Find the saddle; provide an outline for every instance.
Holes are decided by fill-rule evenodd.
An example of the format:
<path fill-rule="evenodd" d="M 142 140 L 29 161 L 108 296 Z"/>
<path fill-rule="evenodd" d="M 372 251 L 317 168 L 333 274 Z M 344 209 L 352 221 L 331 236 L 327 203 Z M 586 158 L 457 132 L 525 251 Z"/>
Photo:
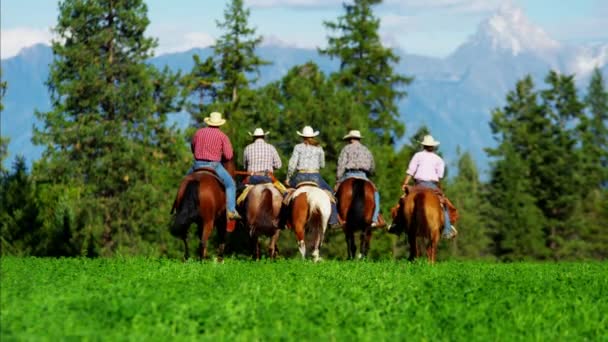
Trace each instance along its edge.
<path fill-rule="evenodd" d="M 201 177 L 205 175 L 209 175 L 214 177 L 223 187 L 224 185 L 222 181 L 217 174 L 213 168 L 208 168 L 200 168 L 195 170 L 190 174 L 184 177 L 181 182 L 177 192 L 175 200 L 170 213 L 172 214 L 175 213 L 180 204 L 187 186 L 190 181 L 200 181 Z"/>
<path fill-rule="evenodd" d="M 343 179 L 335 188 L 336 192 L 338 191 L 340 186 L 348 179 L 358 179 L 363 180 L 371 184 L 376 192 L 378 191 L 376 186 L 370 179 L 362 177 L 356 176 L 350 176 L 348 177 Z"/>
<path fill-rule="evenodd" d="M 404 198 L 408 195 L 420 191 L 424 191 L 429 190 L 436 194 L 435 195 L 439 197 L 440 203 L 443 209 L 447 207 L 451 225 L 454 224 L 459 220 L 459 215 L 456 208 L 451 202 L 445 195 L 442 190 L 428 187 L 421 185 L 408 186 L 405 187 L 405 192 L 402 198 Z"/>

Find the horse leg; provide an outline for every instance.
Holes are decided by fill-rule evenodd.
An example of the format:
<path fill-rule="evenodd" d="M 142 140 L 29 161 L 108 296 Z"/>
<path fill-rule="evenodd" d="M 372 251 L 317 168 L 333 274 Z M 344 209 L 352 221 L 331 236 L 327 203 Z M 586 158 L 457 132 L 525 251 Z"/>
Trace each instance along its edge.
<path fill-rule="evenodd" d="M 418 255 L 417 243 L 415 233 L 409 232 L 408 233 L 408 239 L 410 250 L 409 260 L 413 262 Z"/>
<path fill-rule="evenodd" d="M 260 253 L 259 242 L 259 238 L 257 234 L 253 234 L 252 233 L 251 238 L 252 258 L 257 261 L 258 260 L 260 259 Z"/>
<path fill-rule="evenodd" d="M 323 238 L 323 231 L 321 227 L 316 227 L 315 230 L 315 234 L 314 249 L 312 254 L 314 262 L 317 262 L 321 260 L 320 255 L 320 248 L 321 242 Z"/>
<path fill-rule="evenodd" d="M 183 237 L 185 238 L 182 238 L 184 245 L 185 250 L 184 257 L 184 261 L 187 261 L 189 258 L 189 249 L 187 239 L 187 237 Z"/>
<path fill-rule="evenodd" d="M 200 254 L 202 260 L 207 259 L 207 242 L 212 231 L 214 226 L 214 222 L 213 220 L 209 220 L 203 224 L 201 236 L 201 252 L 200 250 L 201 256 Z"/>
<path fill-rule="evenodd" d="M 217 261 L 219 262 L 223 262 L 223 255 L 225 250 L 226 242 L 226 236 L 227 232 L 226 227 L 226 223 L 225 219 L 221 219 L 218 223 L 218 227 L 217 231 L 219 243 L 217 254 Z"/>
<path fill-rule="evenodd" d="M 361 251 L 360 256 L 365 258 L 366 257 L 370 247 L 370 242 L 372 234 L 372 232 L 371 227 L 368 227 L 365 231 L 361 233 L 361 241 L 360 246 L 361 244 L 360 251 Z"/>
<path fill-rule="evenodd" d="M 353 232 L 349 231 L 345 232 L 346 240 L 347 247 L 348 259 L 353 259 L 355 255 L 356 249 L 354 234 Z"/>
<path fill-rule="evenodd" d="M 272 259 L 275 259 L 277 254 L 277 247 L 276 245 L 279 237 L 280 231 L 279 229 L 276 229 L 271 239 L 269 247 L 269 254 Z"/>

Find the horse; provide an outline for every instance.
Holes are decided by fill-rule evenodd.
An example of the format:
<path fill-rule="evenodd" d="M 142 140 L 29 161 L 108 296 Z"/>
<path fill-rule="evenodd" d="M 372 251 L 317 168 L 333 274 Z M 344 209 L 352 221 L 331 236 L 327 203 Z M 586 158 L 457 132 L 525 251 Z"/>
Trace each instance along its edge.
<path fill-rule="evenodd" d="M 391 212 L 395 229 L 398 234 L 402 231 L 406 232 L 410 249 L 409 260 L 411 261 L 420 256 L 420 247 L 418 241 L 426 242 L 426 252 L 428 261 L 432 264 L 435 262 L 437 246 L 444 222 L 444 216 L 443 211 L 439 197 L 434 190 L 422 187 L 416 187 L 407 190 L 405 195 L 400 198 L 398 205 L 392 208 Z"/>
<path fill-rule="evenodd" d="M 174 202 L 171 213 L 175 214 L 171 230 L 171 234 L 183 240 L 185 250 L 184 259 L 189 259 L 188 236 L 189 227 L 193 223 L 197 224 L 197 234 L 200 238 L 200 244 L 199 255 L 201 259 L 207 259 L 207 242 L 215 226 L 217 230 L 219 242 L 217 260 L 222 262 L 225 245 L 225 239 L 229 224 L 226 213 L 226 199 L 225 188 L 213 169 L 202 168 L 195 171 L 183 179 Z M 230 160 L 223 163 L 227 171 L 234 177 L 234 162 Z M 232 227 L 234 222 L 229 222 Z"/>
<path fill-rule="evenodd" d="M 320 250 L 331 213 L 331 200 L 329 195 L 323 190 L 316 186 L 308 185 L 304 185 L 297 188 L 289 197 L 291 199 L 288 204 L 284 207 L 283 215 L 287 225 L 293 230 L 296 236 L 298 248 L 304 260 L 306 256 L 305 234 L 307 230 L 312 231 L 314 236 L 312 257 L 315 262 L 320 261 Z"/>
<path fill-rule="evenodd" d="M 269 256 L 273 259 L 277 257 L 278 251 L 277 242 L 280 234 L 279 217 L 281 212 L 283 197 L 281 193 L 270 183 L 266 184 L 260 184 L 254 185 L 248 193 L 244 203 L 244 207 L 246 211 L 246 224 L 251 238 L 253 259 L 260 260 L 260 253 L 259 236 L 262 235 L 272 238 L 268 247 Z"/>
<path fill-rule="evenodd" d="M 360 249 L 359 258 L 366 257 L 369 249 L 372 232 L 372 222 L 375 206 L 374 195 L 375 189 L 371 182 L 367 180 L 359 178 L 346 178 L 340 185 L 336 194 L 338 212 L 341 218 L 345 219 L 343 226 L 347 246 L 348 258 L 353 260 L 356 251 L 355 236 L 355 231 L 361 231 L 360 240 Z"/>

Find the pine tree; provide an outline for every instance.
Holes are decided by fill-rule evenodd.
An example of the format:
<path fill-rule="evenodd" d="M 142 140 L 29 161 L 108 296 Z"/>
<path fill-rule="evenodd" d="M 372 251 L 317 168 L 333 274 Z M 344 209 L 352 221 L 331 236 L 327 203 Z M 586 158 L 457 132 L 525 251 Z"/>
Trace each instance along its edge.
<path fill-rule="evenodd" d="M 574 81 L 574 75 L 563 75 L 551 71 L 545 80 L 550 87 L 542 92 L 543 110 L 545 116 L 549 121 L 544 131 L 542 144 L 537 148 L 537 153 L 541 156 L 541 160 L 532 164 L 534 173 L 531 178 L 535 180 L 535 191 L 537 195 L 538 205 L 547 219 L 548 245 L 552 249 L 554 258 L 560 258 L 573 256 L 568 245 L 580 238 L 581 232 L 568 223 L 572 216 L 580 197 L 580 192 L 586 175 L 578 173 L 582 165 L 579 154 L 576 149 L 577 145 L 577 134 L 573 127 L 575 122 L 584 119 L 584 105 L 578 98 Z"/>
<path fill-rule="evenodd" d="M 4 162 L 8 155 L 8 149 L 9 139 L 4 137 L 0 136 L 0 177 L 4 177 L 7 171 L 4 167 Z M 2 80 L 2 70 L 0 67 L 0 115 L 3 115 L 3 111 L 4 107 L 3 102 L 7 87 L 7 82 Z"/>
<path fill-rule="evenodd" d="M 270 63 L 261 59 L 256 53 L 256 49 L 262 41 L 262 37 L 256 35 L 255 29 L 250 27 L 248 21 L 250 11 L 244 7 L 243 0 L 232 0 L 227 4 L 224 14 L 224 20 L 216 23 L 224 31 L 213 47 L 214 55 L 202 62 L 199 56 L 194 56 L 195 65 L 190 73 L 186 75 L 183 81 L 185 85 L 185 95 L 188 99 L 188 109 L 197 126 L 201 126 L 203 119 L 213 111 L 220 111 L 228 121 L 222 128 L 230 138 L 233 146 L 237 151 L 241 150 L 248 141 L 248 136 L 243 127 L 249 127 L 252 122 L 251 117 L 256 111 L 252 103 L 256 102 L 254 91 L 250 88 L 256 83 L 260 67 Z"/>
<path fill-rule="evenodd" d="M 588 91 L 585 100 L 590 116 L 581 121 L 579 128 L 582 133 L 582 153 L 585 165 L 585 179 L 586 183 L 585 190 L 608 186 L 608 92 L 605 86 L 605 81 L 599 69 L 595 69 L 588 87 Z"/>
<path fill-rule="evenodd" d="M 44 125 L 34 131 L 34 142 L 46 147 L 36 173 L 40 179 L 50 183 L 49 189 L 66 193 L 73 191 L 80 194 L 71 204 L 75 206 L 78 240 L 80 250 L 108 254 L 121 247 L 135 251 L 140 242 L 157 233 L 162 221 L 160 214 L 151 219 L 148 213 L 170 205 L 163 190 L 168 179 L 159 177 L 159 168 L 179 169 L 172 166 L 180 162 L 178 142 L 181 138 L 176 131 L 166 125 L 167 117 L 166 112 L 175 108 L 172 98 L 176 95 L 176 76 L 166 71 L 158 72 L 147 62 L 157 41 L 143 35 L 149 23 L 146 14 L 148 9 L 142 0 L 111 0 L 89 1 L 66 0 L 59 3 L 59 17 L 55 31 L 59 39 L 53 42 L 54 61 L 51 67 L 48 82 L 53 108 L 50 112 L 36 114 Z M 48 198 L 62 198 L 49 193 Z"/>
<path fill-rule="evenodd" d="M 488 257 L 492 254 L 490 236 L 485 218 L 485 214 L 489 209 L 484 198 L 485 195 L 483 186 L 479 178 L 479 173 L 472 157 L 467 151 L 459 157 L 457 175 L 449 183 L 446 187 L 445 192 L 459 212 L 460 219 L 457 225 L 459 232 L 458 239 L 451 245 L 450 254 L 460 258 L 475 259 Z"/>
<path fill-rule="evenodd" d="M 354 0 L 352 4 L 342 4 L 346 14 L 339 17 L 336 22 L 324 22 L 325 26 L 337 35 L 328 37 L 328 48 L 318 50 L 323 54 L 340 60 L 340 70 L 334 75 L 340 84 L 353 92 L 357 102 L 364 105 L 367 109 L 371 123 L 370 128 L 378 137 L 380 143 L 392 143 L 404 133 L 404 126 L 399 120 L 397 101 L 407 95 L 403 88 L 408 85 L 413 79 L 394 72 L 394 65 L 398 63 L 399 57 L 389 48 L 383 46 L 378 33 L 380 21 L 374 15 L 372 7 L 381 3 L 381 0 Z"/>
<path fill-rule="evenodd" d="M 550 122 L 543 114 L 543 108 L 538 102 L 538 96 L 531 77 L 527 76 L 516 84 L 515 90 L 508 92 L 506 106 L 493 111 L 490 126 L 497 143 L 497 147 L 485 150 L 493 160 L 491 166 L 491 178 L 488 186 L 487 199 L 492 208 L 488 212 L 490 232 L 493 236 L 495 254 L 503 259 L 546 258 L 548 253 L 545 244 L 545 219 L 543 213 L 537 206 L 535 170 L 543 160 L 540 149 L 544 147 L 543 136 Z"/>

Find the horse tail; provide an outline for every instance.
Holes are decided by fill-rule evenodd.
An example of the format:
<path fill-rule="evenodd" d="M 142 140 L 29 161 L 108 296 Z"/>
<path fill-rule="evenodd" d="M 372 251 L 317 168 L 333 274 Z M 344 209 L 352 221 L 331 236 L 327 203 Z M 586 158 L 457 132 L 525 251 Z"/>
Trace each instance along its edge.
<path fill-rule="evenodd" d="M 191 224 L 198 218 L 199 214 L 198 210 L 199 206 L 199 201 L 198 197 L 199 189 L 199 182 L 193 180 L 188 183 L 182 199 L 176 211 L 173 224 L 170 231 L 173 236 L 182 237 L 186 235 Z"/>
<path fill-rule="evenodd" d="M 324 233 L 331 214 L 331 201 L 329 197 L 325 192 L 326 191 L 316 188 L 314 188 L 307 192 L 307 201 L 309 206 L 309 210 L 310 222 L 316 227 L 322 227 Z"/>
<path fill-rule="evenodd" d="M 260 204 L 257 212 L 255 226 L 258 227 L 273 227 L 273 194 L 271 190 L 265 187 L 261 194 Z"/>
<path fill-rule="evenodd" d="M 365 222 L 365 187 L 366 181 L 361 179 L 353 179 L 352 183 L 352 194 L 350 206 L 347 213 L 346 222 L 346 227 L 350 232 L 361 226 L 362 223 Z"/>

